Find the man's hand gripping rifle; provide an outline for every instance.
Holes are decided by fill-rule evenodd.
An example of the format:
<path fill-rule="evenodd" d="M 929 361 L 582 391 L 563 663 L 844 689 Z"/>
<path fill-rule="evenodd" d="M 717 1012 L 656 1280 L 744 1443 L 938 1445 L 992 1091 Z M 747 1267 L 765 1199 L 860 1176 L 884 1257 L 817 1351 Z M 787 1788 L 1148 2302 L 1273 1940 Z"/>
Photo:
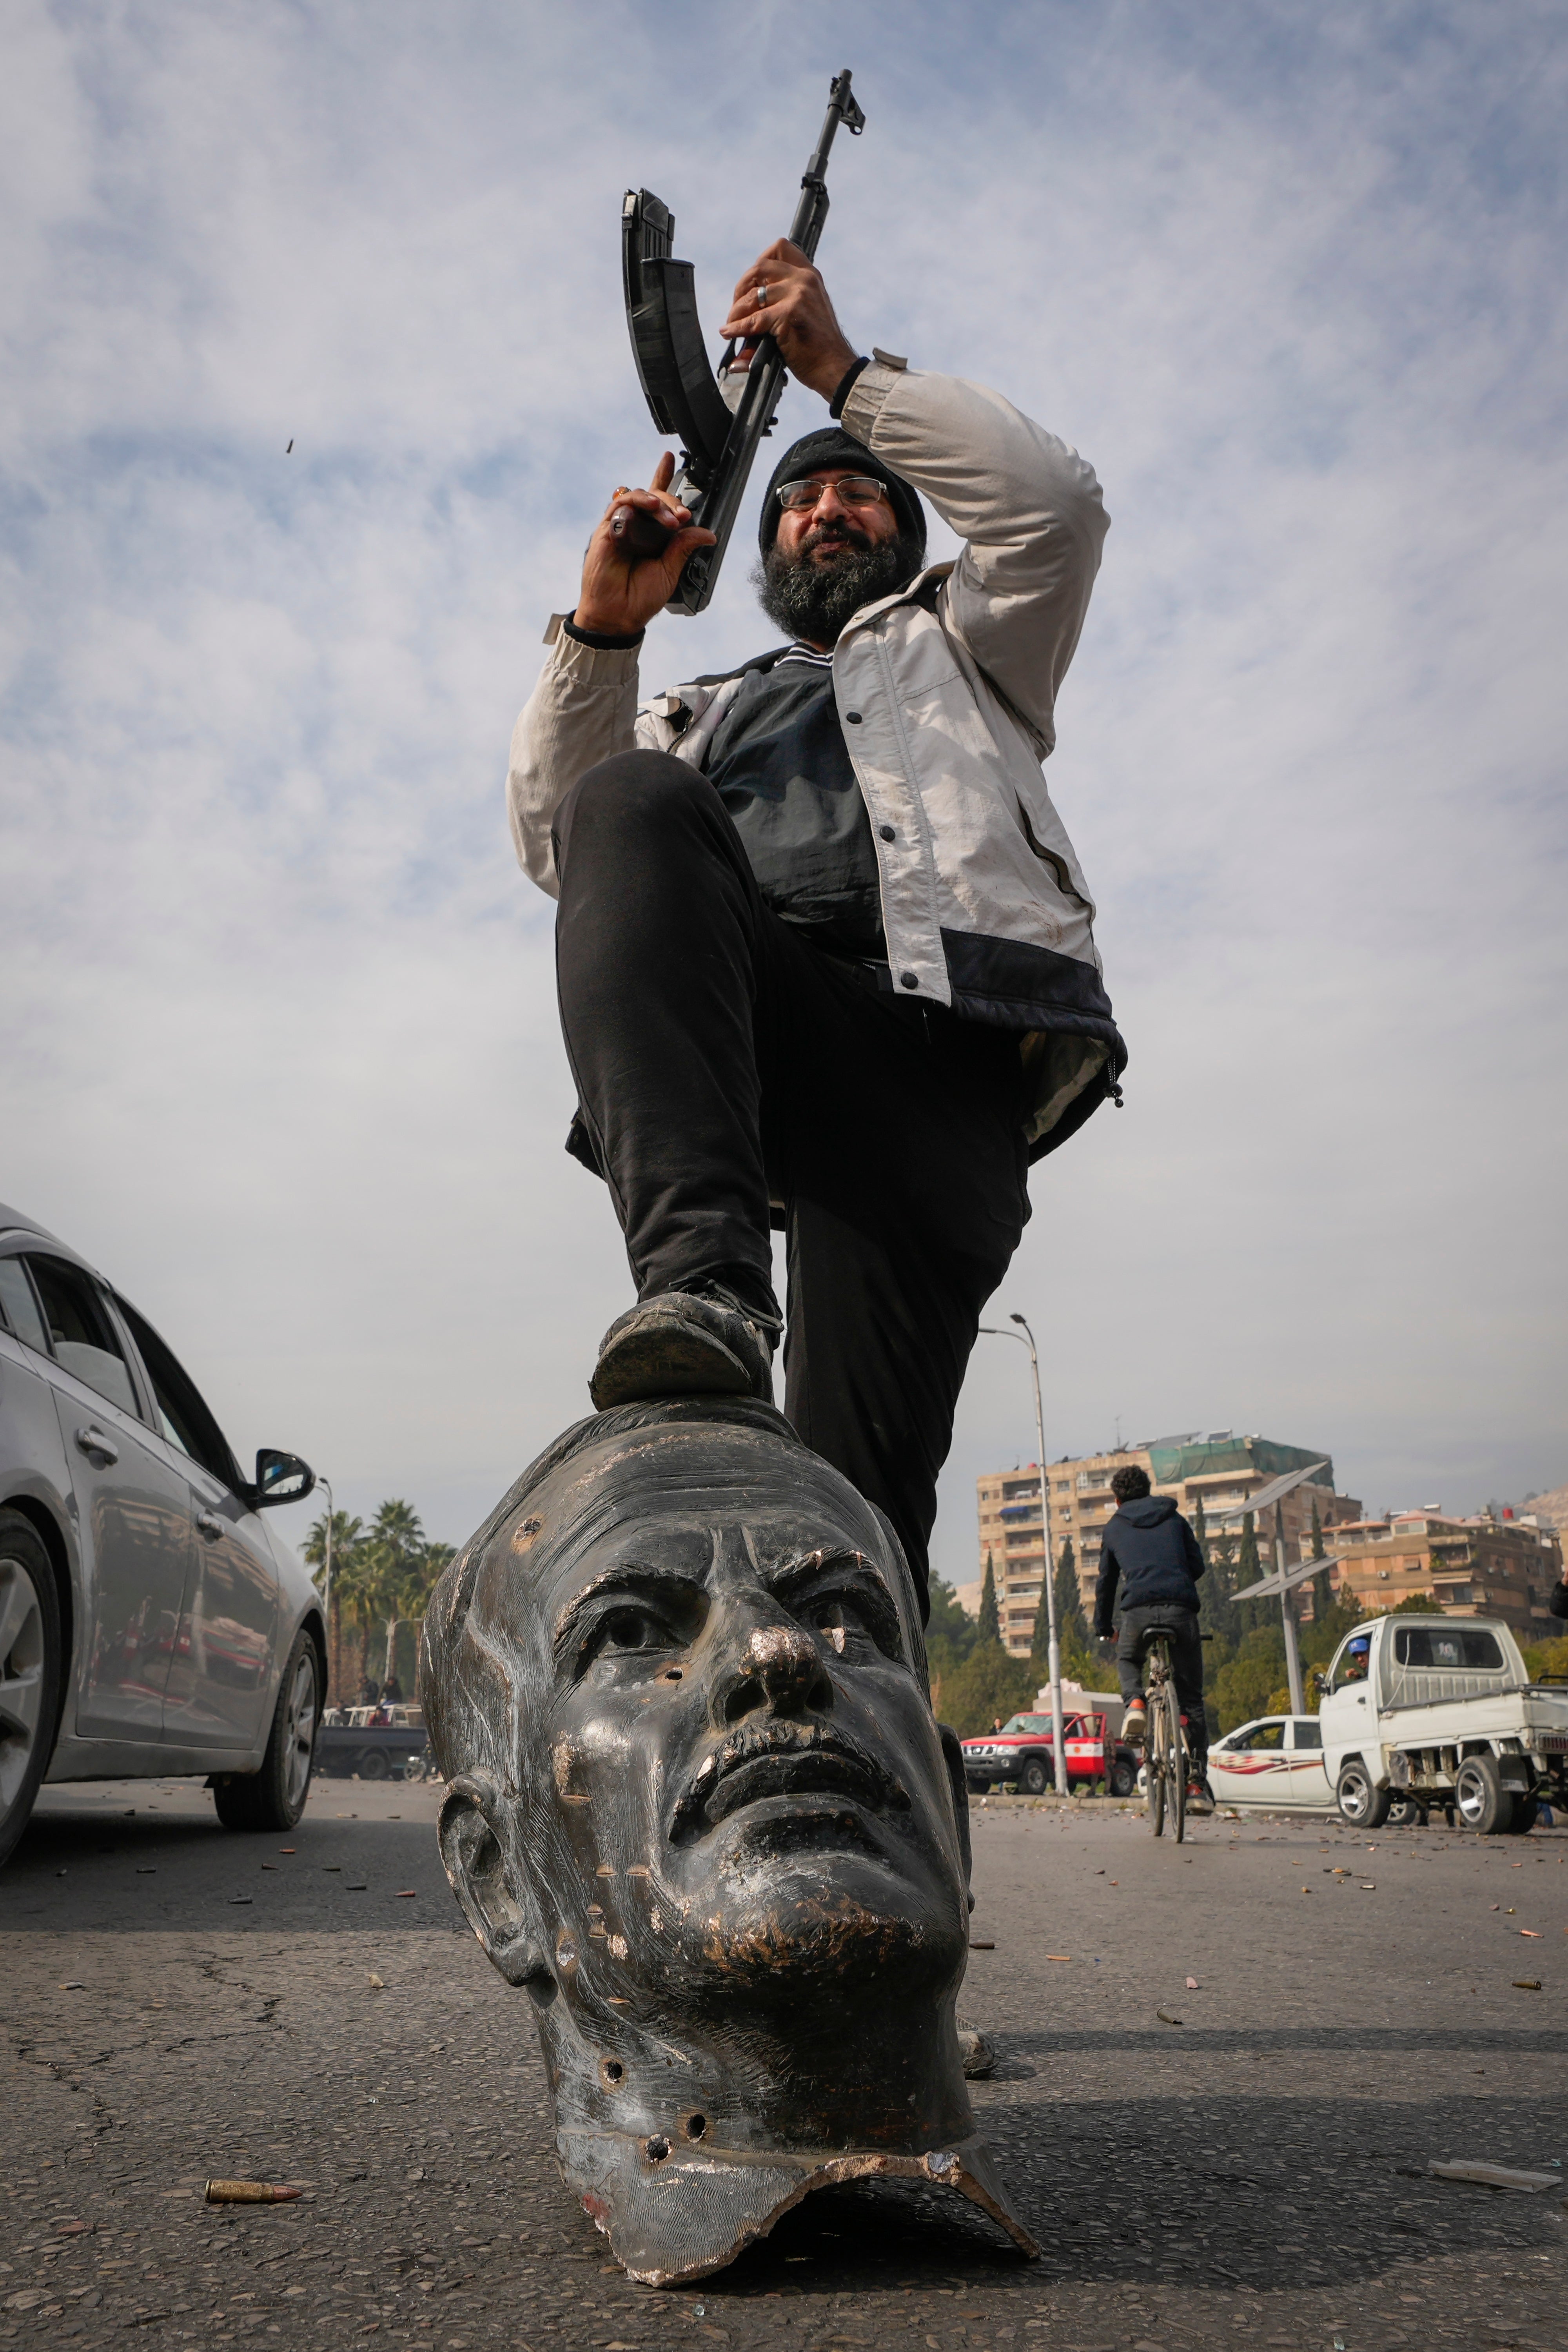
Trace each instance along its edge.
<path fill-rule="evenodd" d="M 679 472 L 671 455 L 661 457 L 649 489 L 619 488 L 589 548 L 575 623 L 596 633 L 633 635 L 661 609 L 695 615 L 710 599 L 760 440 L 771 429 L 786 371 L 830 401 L 858 354 L 840 329 L 813 260 L 829 205 L 825 177 L 831 145 L 840 123 L 858 136 L 866 123 L 847 69 L 835 78 L 819 141 L 803 176 L 801 198 L 789 236 L 773 245 L 740 279 L 722 331 L 730 340 L 716 377 L 699 327 L 691 264 L 671 258 L 674 217 L 648 191 L 627 192 L 623 213 L 623 259 L 627 317 L 639 377 L 657 427 L 682 442 Z"/>

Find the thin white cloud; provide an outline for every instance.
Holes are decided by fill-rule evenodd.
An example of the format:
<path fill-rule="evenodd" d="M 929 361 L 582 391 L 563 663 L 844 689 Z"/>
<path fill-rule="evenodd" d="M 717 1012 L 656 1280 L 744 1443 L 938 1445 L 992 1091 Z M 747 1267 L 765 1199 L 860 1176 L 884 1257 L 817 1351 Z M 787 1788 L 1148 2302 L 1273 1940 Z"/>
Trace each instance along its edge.
<path fill-rule="evenodd" d="M 832 68 L 853 62 L 871 127 L 836 154 L 824 262 L 851 334 L 994 383 L 1092 457 L 1115 519 L 1051 777 L 1097 892 L 1108 977 L 1131 1049 L 1128 1100 L 1036 1174 L 1036 1217 L 1004 1294 L 1043 1334 L 1051 1451 L 1226 1421 L 1332 1449 L 1342 1481 L 1373 1505 L 1432 1494 L 1455 1506 L 1562 1479 L 1562 663 L 1561 27 L 1548 8 L 1510 11 L 1510 43 L 1469 10 L 884 7 L 252 9 L 14 10 L 0 140 L 6 202 L 4 922 L 3 1191 L 97 1256 L 189 1357 L 237 1442 L 298 1444 L 358 1506 L 402 1490 L 454 1538 L 580 1403 L 596 1335 L 629 1291 L 605 1196 L 559 1149 L 572 1104 L 553 1019 L 550 909 L 511 866 L 499 795 L 507 735 L 605 492 L 653 455 L 619 317 L 616 214 L 628 181 L 666 195 L 715 322 L 729 278 L 783 223 Z M 1034 1448 L 1020 1354 L 981 1343 L 944 1486 L 938 1565 L 969 1572 L 973 1472 Z M 655 626 L 647 678 L 721 667 L 766 640 L 736 553 L 710 618 Z M 802 429 L 813 404 L 792 389 L 780 430 Z"/>

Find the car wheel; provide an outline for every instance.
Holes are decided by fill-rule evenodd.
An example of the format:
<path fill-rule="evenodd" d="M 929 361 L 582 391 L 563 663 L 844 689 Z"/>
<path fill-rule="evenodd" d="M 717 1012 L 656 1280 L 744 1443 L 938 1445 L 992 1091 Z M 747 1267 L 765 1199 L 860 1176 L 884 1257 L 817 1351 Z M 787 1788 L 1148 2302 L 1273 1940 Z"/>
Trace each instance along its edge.
<path fill-rule="evenodd" d="M 5 1862 L 26 1825 L 52 1750 L 58 1717 L 62 1674 L 62 1640 L 58 1590 L 49 1559 L 37 1532 L 23 1513 L 0 1509 L 0 1866 Z"/>
<path fill-rule="evenodd" d="M 1391 1798 L 1386 1824 L 1394 1827 L 1424 1825 L 1426 1819 L 1424 1809 L 1411 1797 L 1400 1795 Z"/>
<path fill-rule="evenodd" d="M 217 1775 L 213 1783 L 217 1817 L 226 1828 L 237 1831 L 289 1831 L 297 1824 L 305 1809 L 313 1766 L 315 1743 L 320 1722 L 320 1664 L 311 1636 L 302 1630 L 294 1643 L 281 1680 L 268 1746 L 260 1769 L 252 1774 Z"/>
<path fill-rule="evenodd" d="M 1129 1799 L 1137 1792 L 1138 1774 L 1135 1767 L 1126 1759 L 1119 1759 L 1112 1768 L 1110 1782 L 1110 1794 L 1117 1799 Z"/>
<path fill-rule="evenodd" d="M 1496 1834 L 1504 1830 L 1512 1812 L 1512 1797 L 1503 1789 L 1498 1765 L 1491 1754 L 1480 1754 L 1467 1759 L 1460 1764 L 1454 1781 L 1455 1810 L 1459 1826 L 1478 1834 Z"/>
<path fill-rule="evenodd" d="M 1044 1762 L 1039 1758 L 1029 1758 L 1020 1769 L 1018 1782 L 1019 1792 L 1031 1796 L 1043 1795 L 1051 1785 Z"/>
<path fill-rule="evenodd" d="M 1336 1791 L 1338 1809 L 1342 1819 L 1353 1828 L 1374 1829 L 1382 1826 L 1388 1817 L 1391 1802 L 1390 1792 L 1376 1786 L 1362 1759 L 1352 1757 L 1342 1767 Z"/>
<path fill-rule="evenodd" d="M 382 1749 L 368 1749 L 361 1753 L 358 1765 L 358 1776 L 365 1781 L 385 1780 L 391 1777 L 391 1769 L 388 1758 Z"/>
<path fill-rule="evenodd" d="M 1515 1792 L 1510 1794 L 1510 1816 L 1504 1827 L 1508 1834 L 1525 1834 L 1533 1829 L 1539 1817 L 1541 1807 L 1539 1799 L 1534 1795 L 1524 1795 Z"/>

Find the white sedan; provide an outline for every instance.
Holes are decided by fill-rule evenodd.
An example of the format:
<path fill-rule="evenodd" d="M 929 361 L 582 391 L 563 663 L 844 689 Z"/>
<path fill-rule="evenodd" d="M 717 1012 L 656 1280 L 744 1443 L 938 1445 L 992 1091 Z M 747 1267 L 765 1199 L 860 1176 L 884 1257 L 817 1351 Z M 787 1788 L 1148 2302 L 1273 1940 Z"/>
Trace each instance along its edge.
<path fill-rule="evenodd" d="M 235 1831 L 288 1831 L 300 1818 L 309 1788 L 327 1664 L 321 1603 L 301 1563 L 259 1515 L 310 1494 L 315 1475 L 297 1455 L 263 1448 L 248 1478 L 190 1376 L 153 1327 L 74 1251 L 20 1213 L 0 1205 L 0 1864 L 24 1832 L 40 1782 L 176 1774 L 208 1776 L 220 1822 Z"/>
<path fill-rule="evenodd" d="M 1333 1811 L 1335 1801 L 1324 1768 L 1321 1724 L 1315 1717 L 1285 1716 L 1259 1718 L 1227 1734 L 1209 1748 L 1208 1778 L 1217 1805 Z"/>

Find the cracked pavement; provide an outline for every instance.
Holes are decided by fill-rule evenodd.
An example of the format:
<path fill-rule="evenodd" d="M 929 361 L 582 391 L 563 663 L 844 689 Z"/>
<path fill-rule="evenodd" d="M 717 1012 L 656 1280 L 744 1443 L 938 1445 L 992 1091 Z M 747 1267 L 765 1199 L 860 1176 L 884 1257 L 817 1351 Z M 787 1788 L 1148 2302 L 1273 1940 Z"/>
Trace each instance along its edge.
<path fill-rule="evenodd" d="M 458 1920 L 435 1853 L 436 1789 L 318 1780 L 304 1821 L 289 1839 L 225 1833 L 198 1784 L 132 1782 L 50 1789 L 0 1885 L 5 2206 L 0 2238 L 0 2343 L 331 2344 L 379 2336 L 441 2351 L 698 2347 L 990 2346 L 1082 2352 L 1193 2352 L 1213 2345 L 1564 2352 L 1568 2346 L 1568 2186 L 1532 2197 L 1432 2181 L 1429 2159 L 1475 2156 L 1526 2168 L 1568 2166 L 1568 1831 L 1478 1841 L 1438 1829 L 1352 1837 L 1336 1823 L 1257 1816 L 1195 1826 L 1183 1849 L 1152 1840 L 1136 1810 L 994 1799 L 974 1810 L 977 1949 L 961 2006 L 998 2048 L 997 2076 L 973 2087 L 977 2117 L 1046 2255 L 1029 2265 L 959 2200 L 887 2184 L 817 2194 L 720 2278 L 674 2292 L 630 2285 L 554 2172 L 542 2072 L 526 2003 L 488 1968 Z M 205 2207 L 209 2175 L 299 2184 L 299 2201 L 272 2208 Z"/>

